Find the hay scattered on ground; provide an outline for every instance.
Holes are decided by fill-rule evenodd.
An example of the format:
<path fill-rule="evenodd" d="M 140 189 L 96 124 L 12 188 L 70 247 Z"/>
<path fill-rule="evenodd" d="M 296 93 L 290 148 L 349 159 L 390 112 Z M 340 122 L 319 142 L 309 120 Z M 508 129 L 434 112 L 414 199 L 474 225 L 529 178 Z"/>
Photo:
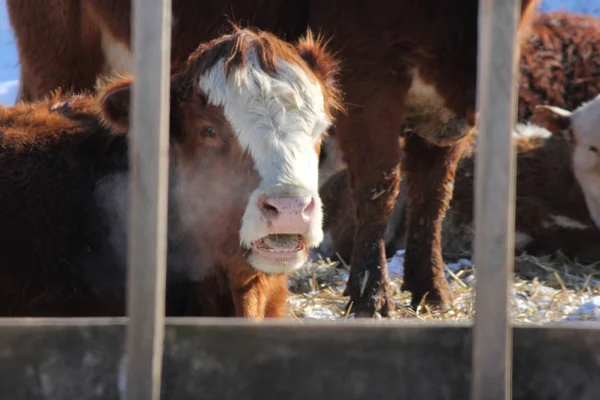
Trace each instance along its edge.
<path fill-rule="evenodd" d="M 526 255 L 515 258 L 514 277 L 512 283 L 510 311 L 514 321 L 541 324 L 552 322 L 580 320 L 600 320 L 600 264 L 584 265 L 573 262 L 559 254 L 552 257 L 538 258 Z M 344 310 L 349 297 L 342 296 L 348 276 L 349 267 L 328 259 L 309 262 L 290 277 L 290 289 L 292 293 L 288 301 L 290 317 L 304 319 L 340 319 L 349 317 Z M 388 263 L 396 311 L 391 315 L 392 319 L 418 318 L 425 320 L 450 320 L 461 321 L 470 320 L 473 316 L 473 292 L 475 280 L 474 267 L 469 259 L 462 259 L 455 263 L 447 265 L 447 274 L 454 296 L 453 308 L 445 312 L 424 307 L 414 312 L 410 306 L 410 293 L 400 291 L 403 275 L 403 253 L 401 249 Z"/>

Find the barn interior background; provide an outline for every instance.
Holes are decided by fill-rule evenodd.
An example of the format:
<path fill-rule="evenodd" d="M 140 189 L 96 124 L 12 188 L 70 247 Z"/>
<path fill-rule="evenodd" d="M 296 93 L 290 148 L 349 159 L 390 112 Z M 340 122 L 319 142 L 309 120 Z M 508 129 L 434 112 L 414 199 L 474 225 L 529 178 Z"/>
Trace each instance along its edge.
<path fill-rule="evenodd" d="M 6 9 L 6 0 L 0 0 L 0 104 L 12 104 L 16 95 L 18 85 L 19 73 L 18 59 L 13 36 L 8 20 Z M 600 0 L 544 0 L 541 6 L 544 11 L 549 10 L 565 10 L 590 14 L 600 15 Z"/>

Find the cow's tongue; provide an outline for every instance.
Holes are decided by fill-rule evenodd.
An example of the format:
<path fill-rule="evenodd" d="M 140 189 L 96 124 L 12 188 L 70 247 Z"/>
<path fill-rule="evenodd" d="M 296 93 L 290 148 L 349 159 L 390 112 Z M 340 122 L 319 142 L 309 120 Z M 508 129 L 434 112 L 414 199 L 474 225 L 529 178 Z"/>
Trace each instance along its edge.
<path fill-rule="evenodd" d="M 263 239 L 260 247 L 265 250 L 272 251 L 278 251 L 283 252 L 290 251 L 294 251 L 298 249 L 300 245 L 300 236 L 296 234 L 272 234 L 274 235 L 269 235 Z"/>

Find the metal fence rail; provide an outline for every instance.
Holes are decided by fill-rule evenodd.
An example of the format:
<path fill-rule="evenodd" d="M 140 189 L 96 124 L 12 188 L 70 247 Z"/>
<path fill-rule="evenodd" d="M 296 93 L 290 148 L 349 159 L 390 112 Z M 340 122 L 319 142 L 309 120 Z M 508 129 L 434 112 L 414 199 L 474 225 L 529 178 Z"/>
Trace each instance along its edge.
<path fill-rule="evenodd" d="M 480 0 L 478 107 L 482 114 L 476 173 L 476 224 L 475 261 L 477 268 L 475 324 L 430 324 L 406 322 L 341 321 L 298 324 L 293 320 L 260 322 L 234 319 L 164 319 L 166 244 L 166 224 L 170 48 L 171 0 L 134 0 L 132 20 L 135 82 L 132 102 L 131 169 L 128 306 L 128 318 L 106 319 L 0 319 L 0 393 L 11 399 L 121 399 L 119 383 L 126 383 L 127 400 L 172 399 L 310 399 L 314 400 L 396 398 L 500 400 L 505 399 L 600 399 L 600 327 L 583 325 L 547 328 L 511 327 L 508 315 L 508 285 L 512 262 L 514 219 L 514 152 L 510 135 L 515 113 L 515 84 L 517 56 L 514 47 L 520 0 Z M 125 354 L 128 358 L 126 373 L 118 368 Z"/>
<path fill-rule="evenodd" d="M 519 18 L 520 0 L 481 0 L 479 9 L 478 88 L 479 133 L 475 163 L 475 233 L 474 260 L 476 267 L 476 287 L 475 318 L 473 352 L 473 377 L 472 400 L 510 400 L 511 342 L 512 332 L 509 328 L 508 301 L 510 275 L 513 265 L 515 202 L 515 152 L 511 132 L 515 120 L 518 52 L 514 46 Z"/>
<path fill-rule="evenodd" d="M 439 323 L 373 323 L 369 321 L 296 322 L 292 321 L 270 321 L 259 324 L 230 319 L 176 319 L 166 318 L 164 365 L 161 388 L 162 400 L 195 400 L 200 399 L 237 400 L 241 399 L 330 400 L 400 399 L 469 400 L 472 377 L 472 325 Z M 123 341 L 127 319 L 19 320 L 0 323 L 0 342 L 4 345 L 0 355 L 0 391 L 5 399 L 86 400 L 121 400 L 119 382 L 123 376 L 119 366 L 124 350 Z M 530 326 L 514 328 L 514 348 L 512 393 L 515 400 L 597 400 L 600 396 L 600 326 L 543 328 Z"/>
<path fill-rule="evenodd" d="M 130 222 L 128 240 L 128 314 L 131 319 L 127 334 L 128 374 L 127 400 L 158 400 L 160 396 L 160 383 L 163 348 L 166 266 L 167 201 L 168 177 L 168 148 L 171 29 L 171 0 L 134 0 L 132 21 L 133 31 L 134 80 L 132 103 L 132 133 L 130 137 Z"/>

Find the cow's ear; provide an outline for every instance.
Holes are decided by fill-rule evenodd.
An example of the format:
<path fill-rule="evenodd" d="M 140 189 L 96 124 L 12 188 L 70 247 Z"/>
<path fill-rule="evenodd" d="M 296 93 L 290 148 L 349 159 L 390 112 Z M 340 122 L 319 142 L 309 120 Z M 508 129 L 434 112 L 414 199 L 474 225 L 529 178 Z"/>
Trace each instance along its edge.
<path fill-rule="evenodd" d="M 327 49 L 328 41 L 321 35 L 314 36 L 311 30 L 308 30 L 304 36 L 296 43 L 296 48 L 300 56 L 316 76 L 320 79 L 325 90 L 327 106 L 332 111 L 344 111 L 342 104 L 342 94 L 338 78 L 340 69 L 338 60 L 333 53 Z"/>
<path fill-rule="evenodd" d="M 116 132 L 121 133 L 127 133 L 130 126 L 129 116 L 130 112 L 131 86 L 131 80 L 125 80 L 123 81 L 115 82 L 104 89 L 101 93 L 101 110 L 104 121 Z"/>
<path fill-rule="evenodd" d="M 554 135 L 564 135 L 571 128 L 571 117 L 572 113 L 569 111 L 559 107 L 544 105 L 537 105 L 535 108 L 531 118 L 531 122 L 544 128 L 545 128 Z"/>

